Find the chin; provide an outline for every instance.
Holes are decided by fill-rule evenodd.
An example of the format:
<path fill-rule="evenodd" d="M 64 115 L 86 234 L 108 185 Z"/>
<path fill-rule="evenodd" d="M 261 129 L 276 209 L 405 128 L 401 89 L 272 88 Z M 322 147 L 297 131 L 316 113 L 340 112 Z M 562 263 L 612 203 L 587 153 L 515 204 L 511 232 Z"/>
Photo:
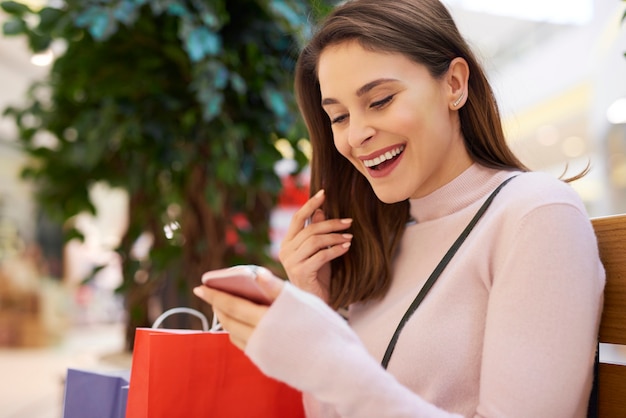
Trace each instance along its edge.
<path fill-rule="evenodd" d="M 401 202 L 406 200 L 410 197 L 396 191 L 392 192 L 379 190 L 374 189 L 374 192 L 379 200 L 384 203 L 391 204 Z"/>

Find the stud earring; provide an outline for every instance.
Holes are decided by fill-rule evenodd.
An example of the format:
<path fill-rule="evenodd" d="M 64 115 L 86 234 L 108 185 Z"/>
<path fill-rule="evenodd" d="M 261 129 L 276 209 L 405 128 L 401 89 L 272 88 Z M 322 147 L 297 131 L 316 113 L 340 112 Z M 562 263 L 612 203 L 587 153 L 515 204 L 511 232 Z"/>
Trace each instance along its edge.
<path fill-rule="evenodd" d="M 460 104 L 464 97 L 465 93 L 463 92 L 462 92 L 458 99 L 453 103 L 453 106 L 456 107 Z"/>

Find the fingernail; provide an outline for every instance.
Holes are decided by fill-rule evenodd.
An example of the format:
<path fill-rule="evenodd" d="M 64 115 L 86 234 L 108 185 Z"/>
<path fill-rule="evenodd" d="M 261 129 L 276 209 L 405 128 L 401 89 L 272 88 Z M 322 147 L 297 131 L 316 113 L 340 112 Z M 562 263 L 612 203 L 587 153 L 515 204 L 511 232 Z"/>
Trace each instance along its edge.
<path fill-rule="evenodd" d="M 344 218 L 346 219 L 341 219 L 340 222 L 346 224 L 351 224 L 353 221 L 353 219 L 349 218 Z"/>
<path fill-rule="evenodd" d="M 347 242 L 341 245 L 343 246 L 341 247 L 345 248 L 349 248 L 351 246 L 351 242 Z"/>
<path fill-rule="evenodd" d="M 193 293 L 197 296 L 201 296 L 202 294 L 202 288 L 201 290 L 199 286 L 194 288 L 193 289 Z"/>
<path fill-rule="evenodd" d="M 353 237 L 353 235 L 351 234 L 342 234 L 342 237 L 348 239 L 352 239 Z"/>
<path fill-rule="evenodd" d="M 320 189 L 314 196 L 314 198 L 319 198 L 324 195 L 324 189 Z"/>

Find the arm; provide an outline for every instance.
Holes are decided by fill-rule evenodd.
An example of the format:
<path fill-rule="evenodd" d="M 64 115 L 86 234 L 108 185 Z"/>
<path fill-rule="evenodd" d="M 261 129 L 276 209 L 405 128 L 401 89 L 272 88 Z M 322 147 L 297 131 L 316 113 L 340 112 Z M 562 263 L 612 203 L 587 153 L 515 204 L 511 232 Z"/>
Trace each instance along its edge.
<path fill-rule="evenodd" d="M 590 373 L 594 358 L 604 282 L 604 272 L 599 261 L 595 236 L 586 214 L 573 205 L 559 204 L 540 207 L 526 214 L 510 237 L 509 245 L 496 260 L 496 267 L 489 300 L 481 375 L 479 415 L 487 417 L 572 417 L 585 408 L 591 384 Z"/>
<path fill-rule="evenodd" d="M 426 402 L 399 383 L 370 355 L 344 319 L 316 297 L 287 284 L 256 328 L 248 342 L 245 352 L 264 373 L 287 383 L 301 391 L 311 393 L 319 400 L 333 405 L 343 418 L 382 416 L 389 418 L 403 418 L 416 417 L 427 418 L 444 417 L 448 418 L 460 416 L 445 412 Z"/>
<path fill-rule="evenodd" d="M 310 392 L 320 401 L 332 404 L 344 418 L 382 416 L 389 418 L 459 418 L 459 416 L 447 413 L 426 402 L 399 383 L 371 357 L 357 336 L 342 317 L 334 311 L 321 299 L 273 276 L 268 270 L 261 269 L 257 278 L 259 284 L 273 302 L 269 308 L 223 292 L 203 286 L 194 287 L 194 294 L 212 305 L 222 324 L 229 332 L 231 341 L 244 351 L 263 372 L 304 392 Z"/>

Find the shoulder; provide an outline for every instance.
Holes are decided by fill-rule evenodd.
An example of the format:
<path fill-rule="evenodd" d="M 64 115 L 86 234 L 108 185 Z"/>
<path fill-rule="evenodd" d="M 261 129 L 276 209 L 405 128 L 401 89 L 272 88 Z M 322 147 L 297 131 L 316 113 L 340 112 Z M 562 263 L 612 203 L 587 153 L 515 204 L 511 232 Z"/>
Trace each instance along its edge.
<path fill-rule="evenodd" d="M 541 172 L 525 172 L 520 174 L 507 184 L 493 202 L 488 223 L 491 228 L 494 254 L 500 254 L 502 261 L 512 253 L 518 254 L 531 254 L 538 259 L 542 257 L 553 258 L 557 251 L 564 251 L 573 254 L 595 254 L 589 260 L 595 260 L 597 249 L 595 236 L 587 210 L 581 198 L 571 184 L 563 181 L 552 175 Z"/>
<path fill-rule="evenodd" d="M 571 184 L 563 181 L 550 174 L 542 172 L 525 172 L 519 174 L 504 187 L 494 201 L 490 210 L 490 219 L 505 233 L 514 235 L 522 229 L 530 228 L 539 234 L 544 234 L 546 229 L 561 228 L 575 230 L 579 233 L 582 229 L 586 235 L 591 229 L 589 217 L 585 206 L 581 198 Z"/>
<path fill-rule="evenodd" d="M 507 185 L 502 192 L 502 200 L 506 200 L 508 204 L 514 203 L 518 208 L 528 211 L 546 206 L 563 205 L 571 206 L 585 212 L 584 205 L 581 198 L 571 185 L 561 180 L 550 174 L 542 172 L 525 172 L 520 174 Z"/>

